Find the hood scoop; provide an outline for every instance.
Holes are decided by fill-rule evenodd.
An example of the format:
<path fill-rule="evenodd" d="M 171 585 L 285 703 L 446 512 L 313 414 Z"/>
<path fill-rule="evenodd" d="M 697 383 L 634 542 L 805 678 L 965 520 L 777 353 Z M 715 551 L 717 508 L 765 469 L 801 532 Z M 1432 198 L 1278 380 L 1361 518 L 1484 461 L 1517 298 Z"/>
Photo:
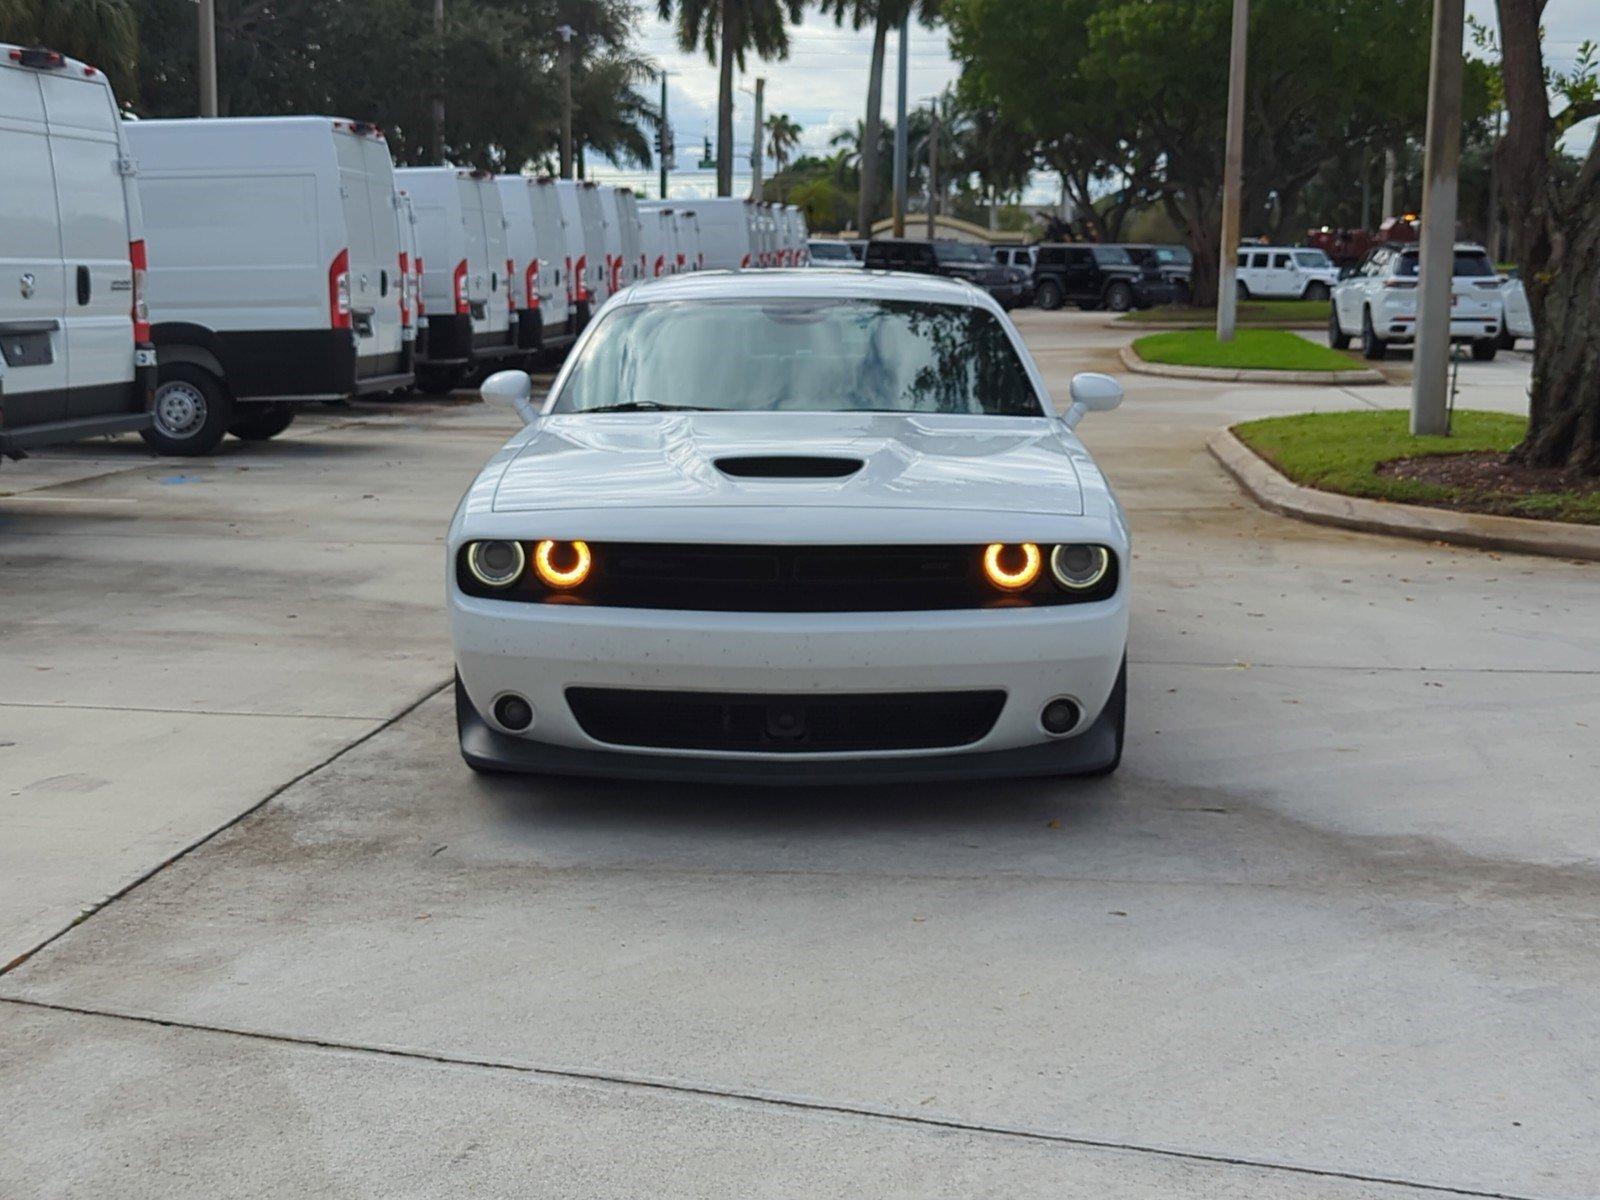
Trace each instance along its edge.
<path fill-rule="evenodd" d="M 718 457 L 714 461 L 715 466 L 726 476 L 744 479 L 836 479 L 853 475 L 865 465 L 862 459 L 845 457 L 782 455 Z"/>

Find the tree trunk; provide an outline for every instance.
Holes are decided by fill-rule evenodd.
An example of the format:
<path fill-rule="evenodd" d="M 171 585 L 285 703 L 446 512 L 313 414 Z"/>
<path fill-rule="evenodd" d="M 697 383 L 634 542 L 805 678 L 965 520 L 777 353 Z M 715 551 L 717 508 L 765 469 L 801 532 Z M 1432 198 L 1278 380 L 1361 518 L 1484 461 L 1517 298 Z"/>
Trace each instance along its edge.
<path fill-rule="evenodd" d="M 857 216 L 858 229 L 863 236 L 868 236 L 877 213 L 880 172 L 878 153 L 881 131 L 882 88 L 889 26 L 883 7 L 880 3 L 874 25 L 874 35 L 860 153 L 860 185 Z"/>
<path fill-rule="evenodd" d="M 1535 333 L 1529 428 L 1524 441 L 1512 451 L 1512 460 L 1532 466 L 1573 468 L 1586 475 L 1600 476 L 1600 140 L 1595 141 L 1575 178 L 1562 182 L 1555 169 L 1555 126 L 1549 110 L 1540 37 L 1541 0 L 1498 0 L 1508 126 L 1495 155 L 1513 253 L 1526 287 Z"/>
<path fill-rule="evenodd" d="M 733 167 L 733 97 L 735 60 L 740 34 L 738 28 L 736 0 L 722 0 L 721 9 L 720 32 L 721 37 L 718 106 L 717 163 L 717 196 L 728 197 L 732 195 Z"/>

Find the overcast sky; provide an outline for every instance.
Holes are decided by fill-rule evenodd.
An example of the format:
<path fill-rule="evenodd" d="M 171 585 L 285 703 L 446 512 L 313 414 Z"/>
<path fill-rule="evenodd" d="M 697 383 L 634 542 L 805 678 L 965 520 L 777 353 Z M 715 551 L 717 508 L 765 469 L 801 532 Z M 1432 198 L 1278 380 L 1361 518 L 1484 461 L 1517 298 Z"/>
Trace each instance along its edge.
<path fill-rule="evenodd" d="M 829 138 L 862 119 L 871 47 L 871 30 L 853 31 L 809 9 L 804 22 L 791 30 L 792 52 L 787 60 L 762 63 L 752 57 L 735 98 L 736 161 L 739 175 L 747 174 L 751 132 L 753 77 L 766 76 L 766 112 L 784 112 L 803 127 L 801 151 L 827 154 Z M 712 174 L 692 171 L 706 136 L 715 137 L 717 70 L 702 53 L 686 54 L 678 50 L 670 27 L 653 16 L 654 4 L 648 4 L 640 28 L 641 48 L 669 71 L 669 115 L 677 136 L 679 171 L 672 176 L 672 194 L 708 194 L 715 189 Z M 1600 0 L 1551 0 L 1546 11 L 1546 56 L 1557 69 L 1569 68 L 1584 37 L 1600 39 Z M 945 31 L 913 26 L 910 40 L 908 102 L 912 106 L 954 81 L 959 71 L 948 55 Z M 891 35 L 885 79 L 884 115 L 893 119 L 895 40 Z M 1494 0 L 1467 0 L 1467 11 L 1494 28 Z M 654 195 L 654 173 L 595 171 L 595 176 L 649 184 Z M 1048 179 L 1040 179 L 1029 199 L 1040 203 L 1053 190 Z M 1578 142 L 1585 147 L 1595 133 L 1591 121 Z"/>

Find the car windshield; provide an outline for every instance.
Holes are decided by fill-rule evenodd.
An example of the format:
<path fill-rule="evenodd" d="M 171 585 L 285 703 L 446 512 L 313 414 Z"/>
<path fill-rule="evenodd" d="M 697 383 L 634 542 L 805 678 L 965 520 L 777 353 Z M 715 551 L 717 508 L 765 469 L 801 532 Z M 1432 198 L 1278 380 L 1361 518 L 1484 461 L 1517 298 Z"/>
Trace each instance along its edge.
<path fill-rule="evenodd" d="M 934 247 L 936 260 L 942 264 L 957 263 L 987 263 L 992 261 L 987 250 L 975 244 L 952 242 L 935 242 Z"/>
<path fill-rule="evenodd" d="M 1130 265 L 1132 261 L 1127 251 L 1120 247 L 1095 246 L 1093 250 L 1094 257 L 1101 265 Z"/>
<path fill-rule="evenodd" d="M 1158 262 L 1164 265 L 1172 265 L 1187 266 L 1192 264 L 1192 256 L 1188 248 L 1173 246 L 1157 246 L 1154 251 Z"/>
<path fill-rule="evenodd" d="M 1331 261 L 1322 250 L 1296 250 L 1294 256 L 1296 261 L 1300 266 L 1313 269 L 1322 268 L 1328 268 L 1332 266 Z"/>
<path fill-rule="evenodd" d="M 1453 273 L 1455 277 L 1486 277 L 1495 275 L 1495 270 L 1486 253 L 1482 251 L 1470 251 L 1456 250 L 1454 257 Z M 1416 277 L 1419 272 L 1419 254 L 1415 252 L 1407 252 L 1402 255 L 1397 271 L 1398 275 L 1404 277 Z"/>
<path fill-rule="evenodd" d="M 553 413 L 654 409 L 737 411 L 931 412 L 1037 417 L 1045 413 L 1018 354 L 1000 320 L 984 309 L 966 305 L 846 298 L 773 298 L 658 302 L 616 308 L 603 319 L 585 343 L 552 406 Z"/>
<path fill-rule="evenodd" d="M 852 257 L 847 246 L 837 243 L 813 242 L 808 245 L 811 256 L 816 259 L 847 260 Z"/>

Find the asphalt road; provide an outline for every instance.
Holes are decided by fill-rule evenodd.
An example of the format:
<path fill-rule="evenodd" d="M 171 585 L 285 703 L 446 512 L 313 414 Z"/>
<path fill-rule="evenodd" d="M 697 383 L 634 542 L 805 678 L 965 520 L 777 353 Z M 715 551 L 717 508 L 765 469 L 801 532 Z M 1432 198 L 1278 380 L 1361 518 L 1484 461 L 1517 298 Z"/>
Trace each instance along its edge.
<path fill-rule="evenodd" d="M 0 1196 L 1006 1196 L 1333 1198 L 1463 1195 L 1588 1199 L 1600 1177 L 1600 821 L 1600 568 L 1445 548 L 1305 526 L 1254 510 L 1202 450 L 1206 435 L 1229 420 L 1276 412 L 1406 403 L 1404 388 L 1248 388 L 1126 376 L 1127 403 L 1081 427 L 1130 511 L 1136 542 L 1128 757 L 1111 780 L 788 792 L 477 779 L 454 753 L 439 546 L 454 500 L 511 423 L 476 404 L 313 414 L 282 440 L 199 463 L 149 460 L 133 441 L 49 455 L 0 472 L 0 582 L 0 964 Z M 1093 314 L 1018 315 L 1059 397 L 1073 369 L 1114 369 L 1121 333 Z M 1518 409 L 1527 365 L 1507 359 L 1464 367 L 1462 405 Z"/>

